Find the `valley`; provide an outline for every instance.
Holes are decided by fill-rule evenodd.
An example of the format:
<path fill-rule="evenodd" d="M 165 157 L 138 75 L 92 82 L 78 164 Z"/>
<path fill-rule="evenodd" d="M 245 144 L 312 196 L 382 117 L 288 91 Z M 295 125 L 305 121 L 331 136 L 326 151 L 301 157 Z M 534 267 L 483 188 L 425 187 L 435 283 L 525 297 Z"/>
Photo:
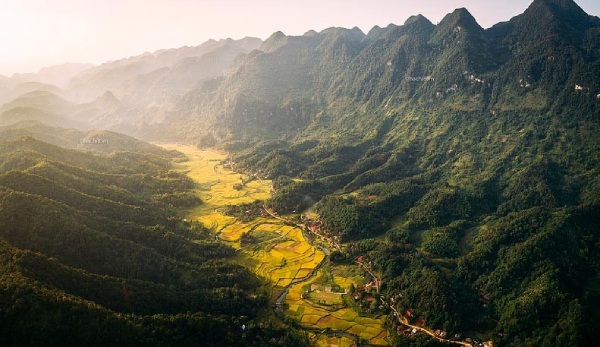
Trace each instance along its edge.
<path fill-rule="evenodd" d="M 225 346 L 363 346 L 437 347 L 450 344 L 503 347 L 542 346 L 593 346 L 600 337 L 600 18 L 588 13 L 573 0 L 533 0 L 520 14 L 483 27 L 465 7 L 458 8 L 437 19 L 418 15 L 397 18 L 385 27 L 333 27 L 298 35 L 279 27 L 262 38 L 208 40 L 198 46 L 162 49 L 96 65 L 64 64 L 35 73 L 0 78 L 0 346 L 40 345 Z"/>
<path fill-rule="evenodd" d="M 272 189 L 270 180 L 254 180 L 244 185 L 242 189 L 233 189 L 235 185 L 248 177 L 233 171 L 221 163 L 226 159 L 226 155 L 213 150 L 200 150 L 195 146 L 160 144 L 164 149 L 177 150 L 185 154 L 188 160 L 175 163 L 175 169 L 188 175 L 196 184 L 195 191 L 204 203 L 188 212 L 186 219 L 199 221 L 209 228 L 220 239 L 238 251 L 235 261 L 249 269 L 262 279 L 261 289 L 268 294 L 277 314 L 292 320 L 309 333 L 310 339 L 318 346 L 352 346 L 359 340 L 364 343 L 383 346 L 388 345 L 387 330 L 384 326 L 386 314 L 360 314 L 346 304 L 344 299 L 350 286 L 357 287 L 368 281 L 360 273 L 355 265 L 331 266 L 325 255 L 331 252 L 322 245 L 313 244 L 307 239 L 300 226 L 288 221 L 295 216 L 278 217 L 266 211 L 247 223 L 222 213 L 226 205 L 236 205 L 269 199 Z M 250 234 L 252 239 L 249 243 L 242 240 Z"/>

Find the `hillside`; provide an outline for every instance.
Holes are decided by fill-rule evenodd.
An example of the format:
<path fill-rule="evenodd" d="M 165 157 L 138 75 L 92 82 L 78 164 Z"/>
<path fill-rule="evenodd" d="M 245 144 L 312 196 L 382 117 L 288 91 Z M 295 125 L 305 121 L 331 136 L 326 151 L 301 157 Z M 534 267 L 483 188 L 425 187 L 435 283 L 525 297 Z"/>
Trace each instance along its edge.
<path fill-rule="evenodd" d="M 238 40 L 210 40 L 198 46 L 158 51 L 103 64 L 84 71 L 75 76 L 66 88 L 73 100 L 88 101 L 92 100 L 110 90 L 119 98 L 125 97 L 132 91 L 141 92 L 140 88 L 159 88 L 158 92 L 164 92 L 161 86 L 168 90 L 169 79 L 173 78 L 168 70 L 177 69 L 181 72 L 199 74 L 199 81 L 204 76 L 220 75 L 230 64 L 233 57 L 239 52 L 248 52 L 259 45 L 261 40 L 250 38 Z M 204 60 L 204 65 L 192 66 L 187 66 L 187 70 L 181 71 L 182 67 L 186 61 L 199 60 Z M 188 86 L 184 84 L 176 87 Z"/>
<path fill-rule="evenodd" d="M 202 202 L 188 190 L 194 186 L 188 177 L 170 170 L 171 161 L 182 154 L 147 145 L 128 146 L 140 142 L 121 135 L 110 137 L 122 139 L 120 145 L 113 144 L 111 153 L 66 149 L 29 137 L 14 139 L 14 130 L 2 129 L 0 133 L 0 241 L 0 310 L 2 314 L 0 343 L 7 346 L 20 345 L 162 345 L 176 343 L 180 345 L 261 345 L 260 339 L 275 338 L 285 344 L 298 343 L 295 337 L 279 328 L 267 326 L 260 330 L 249 329 L 244 333 L 239 326 L 246 324 L 251 327 L 258 312 L 266 306 L 264 294 L 254 292 L 258 280 L 244 268 L 230 262 L 235 252 L 227 246 L 213 241 L 207 230 L 197 223 L 183 222 L 174 209 L 194 206 Z M 69 139 L 69 131 L 47 127 L 59 137 Z M 21 131 L 33 133 L 37 125 Z"/>
<path fill-rule="evenodd" d="M 353 29 L 332 29 L 293 38 L 277 32 L 258 50 L 241 59 L 234 74 L 202 86 L 182 99 L 172 125 L 166 119 L 164 125 L 207 146 L 220 140 L 231 153 L 237 168 L 275 179 L 277 192 L 268 204 L 282 214 L 315 207 L 326 229 L 348 245 L 340 261 L 367 258 L 384 280 L 384 292 L 397 298 L 396 310 L 418 316 L 430 327 L 453 333 L 475 332 L 501 346 L 571 346 L 591 344 L 598 339 L 597 284 L 600 268 L 598 234 L 600 158 L 600 126 L 600 69 L 597 43 L 600 19 L 586 15 L 573 1 L 536 0 L 523 14 L 484 31 L 466 9 L 457 9 L 435 26 L 422 16 L 411 17 L 404 25 L 377 28 L 365 35 Z M 412 341 L 398 335 L 397 344 Z M 292 182 L 284 176 L 301 178 Z"/>
<path fill-rule="evenodd" d="M 132 135 L 139 135 L 141 131 L 146 133 L 154 131 L 152 126 L 164 120 L 165 116 L 181 96 L 205 81 L 225 75 L 233 65 L 238 56 L 245 54 L 260 46 L 261 40 L 254 38 L 246 38 L 238 40 L 210 40 L 198 46 L 162 50 L 107 63 L 93 67 L 81 64 L 67 64 L 42 69 L 38 74 L 23 74 L 0 78 L 0 121 L 3 126 L 20 121 L 35 120 L 53 126 L 86 129 L 109 129 Z M 10 114 L 2 116 L 6 111 Z"/>
<path fill-rule="evenodd" d="M 205 123 L 212 124 L 212 135 L 217 138 L 263 137 L 326 136 L 336 132 L 347 132 L 348 139 L 363 136 L 374 127 L 350 131 L 372 121 L 379 125 L 381 117 L 402 114 L 405 106 L 436 108 L 444 110 L 481 113 L 487 116 L 508 111 L 567 112 L 558 108 L 574 102 L 582 105 L 579 111 L 596 112 L 600 93 L 597 38 L 600 19 L 588 16 L 574 2 L 568 6 L 550 1 L 536 1 L 523 14 L 486 30 L 482 29 L 466 9 L 459 9 L 448 15 L 436 26 L 420 15 L 408 19 L 404 25 L 375 29 L 365 35 L 357 29 L 334 28 L 297 37 L 289 37 L 280 32 L 272 35 L 258 50 L 240 60 L 234 73 L 223 79 L 201 85 L 180 100 L 163 123 L 181 132 L 179 124 L 196 124 L 206 132 Z"/>

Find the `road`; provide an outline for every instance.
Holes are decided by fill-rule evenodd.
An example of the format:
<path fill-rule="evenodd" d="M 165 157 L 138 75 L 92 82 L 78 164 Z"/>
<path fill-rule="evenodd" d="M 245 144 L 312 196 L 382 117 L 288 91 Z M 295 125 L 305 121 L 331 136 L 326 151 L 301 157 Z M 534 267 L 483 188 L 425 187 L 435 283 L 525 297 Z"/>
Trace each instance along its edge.
<path fill-rule="evenodd" d="M 376 276 L 375 275 L 363 262 L 356 261 L 354 262 L 358 264 L 361 266 L 373 277 L 378 294 L 380 290 L 381 280 Z"/>
<path fill-rule="evenodd" d="M 307 281 L 316 275 L 319 270 L 327 260 L 330 254 L 330 250 L 320 245 L 311 243 L 305 234 L 305 239 L 313 246 L 323 251 L 326 255 L 320 263 L 307 275 L 301 278 L 297 278 L 293 280 L 287 285 L 276 300 L 276 305 L 280 306 L 284 303 L 285 298 L 288 293 L 291 286 L 301 282 Z M 401 315 L 393 305 L 389 305 L 400 324 L 425 333 L 441 342 L 469 347 L 473 346 L 471 343 L 463 341 L 453 340 L 449 340 L 436 335 L 434 332 L 425 328 L 409 324 L 407 320 Z M 273 213 L 263 206 L 264 211 L 273 218 L 281 221 L 288 225 L 300 228 L 304 234 L 311 231 L 306 225 L 299 223 L 294 223 L 279 216 Z M 310 329 L 305 328 L 305 330 L 310 330 L 324 334 L 331 335 L 345 336 L 351 339 L 358 340 L 357 336 L 346 332 L 326 329 L 321 331 L 318 329 Z M 381 281 L 364 263 L 356 261 L 355 262 L 364 268 L 375 280 L 377 291 L 379 292 Z M 492 346 L 492 342 L 486 342 L 486 346 Z M 340 247 L 336 243 L 335 246 Z M 282 310 L 280 314 L 284 314 Z"/>
<path fill-rule="evenodd" d="M 390 306 L 398 320 L 399 323 L 410 328 L 412 328 L 425 333 L 442 342 L 460 345 L 468 347 L 474 346 L 470 343 L 462 341 L 445 339 L 436 335 L 430 330 L 417 326 L 409 324 L 397 310 L 394 306 L 390 305 Z"/>

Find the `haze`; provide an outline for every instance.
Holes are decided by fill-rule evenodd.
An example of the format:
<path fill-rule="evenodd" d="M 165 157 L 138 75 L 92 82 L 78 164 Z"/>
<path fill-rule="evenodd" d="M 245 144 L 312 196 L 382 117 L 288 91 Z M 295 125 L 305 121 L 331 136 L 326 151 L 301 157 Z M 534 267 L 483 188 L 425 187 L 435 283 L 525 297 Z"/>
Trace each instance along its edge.
<path fill-rule="evenodd" d="M 3 1 L 0 5 L 0 74 L 9 75 L 14 73 L 37 72 L 41 67 L 68 62 L 79 62 L 96 64 L 159 49 L 197 45 L 209 39 L 236 38 L 251 36 L 265 39 L 274 32 L 280 30 L 289 35 L 300 35 L 311 29 L 318 31 L 333 26 L 350 28 L 357 26 L 366 33 L 375 25 L 385 26 L 390 23 L 401 24 L 411 15 L 422 13 L 434 23 L 456 8 L 466 7 L 483 27 L 488 27 L 498 22 L 507 20 L 521 12 L 530 4 L 531 0 L 516 0 L 500 2 L 487 2 L 472 0 L 441 1 L 437 0 L 408 1 L 392 0 L 331 0 L 295 0 L 291 1 L 261 0 L 250 1 L 240 0 L 215 1 L 199 0 L 106 0 L 102 1 L 80 0 L 24 0 L 20 1 Z M 581 0 L 577 3 L 589 14 L 600 15 L 600 3 L 596 0 Z"/>

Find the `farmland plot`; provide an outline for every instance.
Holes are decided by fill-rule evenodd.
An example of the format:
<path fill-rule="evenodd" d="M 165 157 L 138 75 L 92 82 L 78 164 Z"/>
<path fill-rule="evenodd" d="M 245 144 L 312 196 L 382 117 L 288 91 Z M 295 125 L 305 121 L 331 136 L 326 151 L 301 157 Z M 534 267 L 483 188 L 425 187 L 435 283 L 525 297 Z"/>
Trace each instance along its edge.
<path fill-rule="evenodd" d="M 238 250 L 237 262 L 249 268 L 263 280 L 263 289 L 270 294 L 273 304 L 288 287 L 284 302 L 285 314 L 310 331 L 310 337 L 316 346 L 354 346 L 356 337 L 373 345 L 387 345 L 387 331 L 382 327 L 386 317 L 362 316 L 344 304 L 344 294 L 340 293 L 352 284 L 357 285 L 356 279 L 337 276 L 333 278 L 341 292 L 334 293 L 323 285 L 305 297 L 302 289 L 319 278 L 320 273 L 313 274 L 325 258 L 325 254 L 307 241 L 300 228 L 284 224 L 281 220 L 269 217 L 259 217 L 249 222 L 243 222 L 222 213 L 224 206 L 248 203 L 269 198 L 271 193 L 271 180 L 254 180 L 237 189 L 233 186 L 242 182 L 245 176 L 231 171 L 221 163 L 226 158 L 225 154 L 210 150 L 201 150 L 193 146 L 173 145 L 162 145 L 167 149 L 176 149 L 185 154 L 189 160 L 175 164 L 180 171 L 185 173 L 196 182 L 196 192 L 202 200 L 203 204 L 187 212 L 186 219 L 199 221 L 215 233 L 218 238 Z M 313 331 L 328 328 L 341 334 L 318 334 Z M 241 242 L 244 234 L 251 235 L 251 242 Z"/>

